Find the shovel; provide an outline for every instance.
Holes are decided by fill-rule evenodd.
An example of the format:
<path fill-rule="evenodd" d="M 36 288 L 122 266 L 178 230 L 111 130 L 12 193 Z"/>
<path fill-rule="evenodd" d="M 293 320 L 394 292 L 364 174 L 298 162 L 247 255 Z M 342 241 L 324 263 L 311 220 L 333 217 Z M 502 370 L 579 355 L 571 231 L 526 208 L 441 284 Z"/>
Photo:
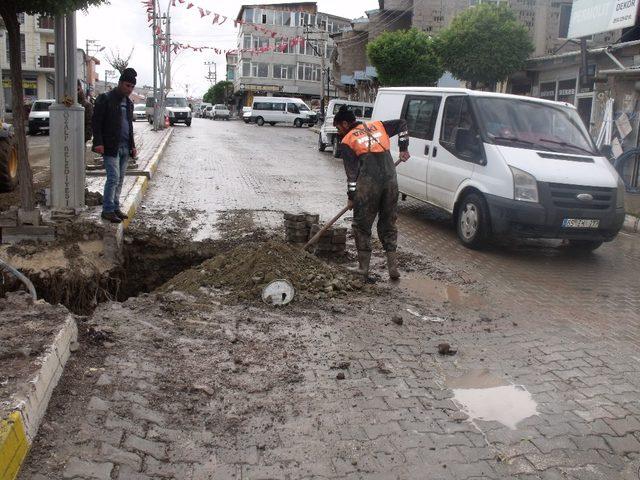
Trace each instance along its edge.
<path fill-rule="evenodd" d="M 329 229 L 350 209 L 347 205 L 339 212 L 327 223 L 304 245 L 303 250 L 305 250 L 309 247 L 316 243 L 323 234 Z M 403 161 L 399 159 L 394 165 L 397 166 Z"/>

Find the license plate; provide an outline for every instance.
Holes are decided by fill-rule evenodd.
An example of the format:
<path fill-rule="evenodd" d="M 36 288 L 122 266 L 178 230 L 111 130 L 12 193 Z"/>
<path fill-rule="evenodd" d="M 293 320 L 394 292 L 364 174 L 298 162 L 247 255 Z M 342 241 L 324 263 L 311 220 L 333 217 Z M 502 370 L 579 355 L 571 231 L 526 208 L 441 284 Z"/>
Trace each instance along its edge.
<path fill-rule="evenodd" d="M 589 228 L 594 229 L 599 227 L 600 220 L 586 219 L 564 219 L 562 223 L 562 228 Z"/>

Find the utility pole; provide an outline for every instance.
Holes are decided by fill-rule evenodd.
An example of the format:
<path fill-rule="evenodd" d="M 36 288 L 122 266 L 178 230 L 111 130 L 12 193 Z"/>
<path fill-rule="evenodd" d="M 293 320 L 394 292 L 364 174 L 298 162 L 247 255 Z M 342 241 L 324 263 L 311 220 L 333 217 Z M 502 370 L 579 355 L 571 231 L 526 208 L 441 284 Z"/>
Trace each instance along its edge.
<path fill-rule="evenodd" d="M 2 56 L 0 53 L 0 126 L 4 122 L 6 110 L 4 89 L 3 80 L 2 64 L 1 60 Z M 0 28 L 0 38 L 5 38 L 5 41 L 9 42 L 7 36 Z"/>
<path fill-rule="evenodd" d="M 320 89 L 320 104 L 321 112 L 324 112 L 325 105 L 324 84 L 325 75 L 326 73 L 327 84 L 329 80 L 328 72 L 325 72 L 326 66 L 326 46 L 319 51 L 316 45 L 312 44 L 309 38 L 310 29 L 311 25 L 305 24 L 305 35 L 307 44 L 313 48 L 315 54 L 321 58 L 321 66 Z M 316 40 L 320 42 L 324 40 Z"/>
<path fill-rule="evenodd" d="M 165 76 L 166 90 L 168 93 L 171 89 L 171 33 L 170 24 L 171 26 L 170 12 L 171 2 L 168 2 L 166 18 L 166 40 L 165 44 L 167 49 L 166 54 L 166 71 Z"/>
<path fill-rule="evenodd" d="M 157 15 L 156 0 L 153 0 L 153 16 L 152 29 L 153 51 L 153 108 L 154 106 L 153 115 L 153 130 L 158 130 L 158 101 L 157 80 L 158 72 L 157 57 L 158 41 L 156 33 L 157 27 Z"/>
<path fill-rule="evenodd" d="M 113 77 L 115 73 L 113 70 L 105 70 L 105 78 L 104 89 L 104 93 L 107 93 L 108 89 L 108 77 Z"/>

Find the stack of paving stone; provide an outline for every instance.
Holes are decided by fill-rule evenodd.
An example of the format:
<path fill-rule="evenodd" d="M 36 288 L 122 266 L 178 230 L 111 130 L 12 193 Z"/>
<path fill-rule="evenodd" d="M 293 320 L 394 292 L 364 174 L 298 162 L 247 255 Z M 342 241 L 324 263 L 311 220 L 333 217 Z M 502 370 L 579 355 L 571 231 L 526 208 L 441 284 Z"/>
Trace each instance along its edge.
<path fill-rule="evenodd" d="M 290 243 L 304 245 L 309 239 L 312 225 L 316 225 L 319 221 L 319 215 L 306 213 L 303 212 L 298 214 L 284 213 L 285 233 L 285 238 L 287 243 Z"/>
<path fill-rule="evenodd" d="M 321 236 L 316 244 L 315 253 L 322 256 L 337 256 L 342 255 L 346 252 L 347 228 L 330 228 Z M 310 237 L 313 237 L 321 228 L 321 226 L 315 223 L 311 228 L 310 233 Z"/>

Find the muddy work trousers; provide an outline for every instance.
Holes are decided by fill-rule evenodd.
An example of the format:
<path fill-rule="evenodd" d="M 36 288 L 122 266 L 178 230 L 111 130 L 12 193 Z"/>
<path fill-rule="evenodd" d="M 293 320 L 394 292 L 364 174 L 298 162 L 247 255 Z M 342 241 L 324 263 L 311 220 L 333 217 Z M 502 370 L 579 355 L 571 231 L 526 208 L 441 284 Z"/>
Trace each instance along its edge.
<path fill-rule="evenodd" d="M 371 252 L 371 241 L 372 225 L 378 216 L 377 228 L 378 236 L 386 252 L 395 252 L 397 248 L 397 209 L 399 193 L 396 172 L 393 160 L 389 152 L 365 154 L 361 157 L 360 168 L 354 200 L 354 214 L 352 226 L 358 251 Z"/>

